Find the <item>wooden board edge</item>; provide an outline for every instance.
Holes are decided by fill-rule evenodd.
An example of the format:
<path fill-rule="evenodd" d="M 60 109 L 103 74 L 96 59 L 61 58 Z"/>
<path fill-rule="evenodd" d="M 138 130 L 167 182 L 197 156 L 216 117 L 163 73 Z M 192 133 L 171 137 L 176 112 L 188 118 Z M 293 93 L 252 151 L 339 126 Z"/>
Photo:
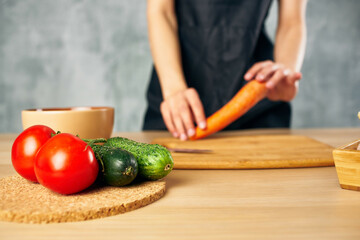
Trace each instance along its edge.
<path fill-rule="evenodd" d="M 289 163 L 283 162 L 274 162 L 271 164 L 267 163 L 267 167 L 264 167 L 264 164 L 259 164 L 259 163 L 251 165 L 247 163 L 246 167 L 242 164 L 233 164 L 229 165 L 219 164 L 207 164 L 195 166 L 192 164 L 187 165 L 183 163 L 174 165 L 174 169 L 183 170 L 240 170 L 263 169 L 277 169 L 300 168 L 323 167 L 331 167 L 335 166 L 333 159 L 326 159 L 322 161 L 313 161 L 309 160 L 305 162 L 304 161 L 300 162 L 293 162 Z"/>

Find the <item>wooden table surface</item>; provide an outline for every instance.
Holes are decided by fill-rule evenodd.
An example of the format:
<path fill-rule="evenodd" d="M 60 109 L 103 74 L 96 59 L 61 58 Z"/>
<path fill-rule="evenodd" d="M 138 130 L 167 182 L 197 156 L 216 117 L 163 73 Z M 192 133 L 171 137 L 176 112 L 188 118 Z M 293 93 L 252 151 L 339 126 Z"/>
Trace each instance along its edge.
<path fill-rule="evenodd" d="M 82 222 L 41 225 L 0 222 L 0 239 L 118 239 L 241 239 L 342 239 L 360 239 L 360 192 L 340 189 L 335 167 L 316 168 L 245 170 L 175 170 L 166 177 L 167 191 L 163 198 L 150 205 L 128 213 L 106 218 Z M 308 136 L 336 147 L 360 138 L 360 128 L 347 128 L 345 129 L 262 130 L 252 130 L 220 133 L 219 135 L 278 134 L 299 134 Z M 16 136 L 15 134 L 0 134 L 0 177 L 16 174 L 11 165 L 10 152 L 12 143 Z M 165 137 L 170 135 L 165 132 L 141 132 L 137 133 L 119 133 L 115 134 L 146 142 L 156 137 Z"/>

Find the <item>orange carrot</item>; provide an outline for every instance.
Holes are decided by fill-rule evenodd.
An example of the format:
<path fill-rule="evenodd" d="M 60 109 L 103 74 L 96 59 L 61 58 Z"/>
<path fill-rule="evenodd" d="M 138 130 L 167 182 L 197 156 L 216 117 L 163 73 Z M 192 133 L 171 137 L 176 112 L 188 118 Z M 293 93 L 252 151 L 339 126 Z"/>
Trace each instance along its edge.
<path fill-rule="evenodd" d="M 204 131 L 198 127 L 196 129 L 196 134 L 189 139 L 194 140 L 203 138 L 208 136 L 223 129 L 243 115 L 256 104 L 266 96 L 267 90 L 264 83 L 260 83 L 254 79 L 241 88 L 237 93 L 229 102 L 216 112 L 207 118 L 207 127 Z"/>

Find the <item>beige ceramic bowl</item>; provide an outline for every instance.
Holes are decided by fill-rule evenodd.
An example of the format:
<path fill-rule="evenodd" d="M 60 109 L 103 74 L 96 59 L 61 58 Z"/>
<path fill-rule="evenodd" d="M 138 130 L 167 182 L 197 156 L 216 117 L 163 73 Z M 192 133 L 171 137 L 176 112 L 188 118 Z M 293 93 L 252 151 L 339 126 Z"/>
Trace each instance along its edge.
<path fill-rule="evenodd" d="M 347 189 L 360 191 L 360 150 L 358 150 L 358 145 L 359 147 L 360 140 L 354 142 L 336 149 L 333 151 L 333 155 L 336 169 L 340 185 L 342 188 Z"/>
<path fill-rule="evenodd" d="M 22 110 L 22 118 L 23 128 L 25 129 L 31 126 L 40 124 L 48 126 L 57 132 L 58 131 L 65 133 L 70 133 L 78 136 L 82 138 L 109 138 L 112 133 L 114 121 L 114 108 L 110 107 L 74 107 L 70 108 L 54 108 L 34 109 Z"/>

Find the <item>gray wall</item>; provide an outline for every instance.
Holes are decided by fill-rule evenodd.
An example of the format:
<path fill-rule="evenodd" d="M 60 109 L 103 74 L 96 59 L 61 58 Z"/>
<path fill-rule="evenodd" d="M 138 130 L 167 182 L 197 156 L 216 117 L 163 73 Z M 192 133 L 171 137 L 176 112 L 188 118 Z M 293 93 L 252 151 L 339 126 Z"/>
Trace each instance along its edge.
<path fill-rule="evenodd" d="M 115 131 L 136 131 L 141 129 L 142 119 L 146 105 L 145 94 L 151 67 L 151 58 L 147 40 L 146 11 L 146 0 L 123 1 L 111 0 L 0 0 L 0 132 L 17 132 L 21 130 L 21 110 L 26 108 L 103 105 L 114 106 L 116 110 Z M 293 128 L 314 127 L 343 127 L 360 125 L 356 115 L 360 108 L 360 49 L 359 45 L 360 35 L 360 1 L 354 0 L 313 0 L 308 3 L 307 17 L 308 33 L 308 41 L 299 96 L 294 100 Z M 276 24 L 276 3 L 271 9 L 267 24 L 268 32 L 273 37 Z"/>

